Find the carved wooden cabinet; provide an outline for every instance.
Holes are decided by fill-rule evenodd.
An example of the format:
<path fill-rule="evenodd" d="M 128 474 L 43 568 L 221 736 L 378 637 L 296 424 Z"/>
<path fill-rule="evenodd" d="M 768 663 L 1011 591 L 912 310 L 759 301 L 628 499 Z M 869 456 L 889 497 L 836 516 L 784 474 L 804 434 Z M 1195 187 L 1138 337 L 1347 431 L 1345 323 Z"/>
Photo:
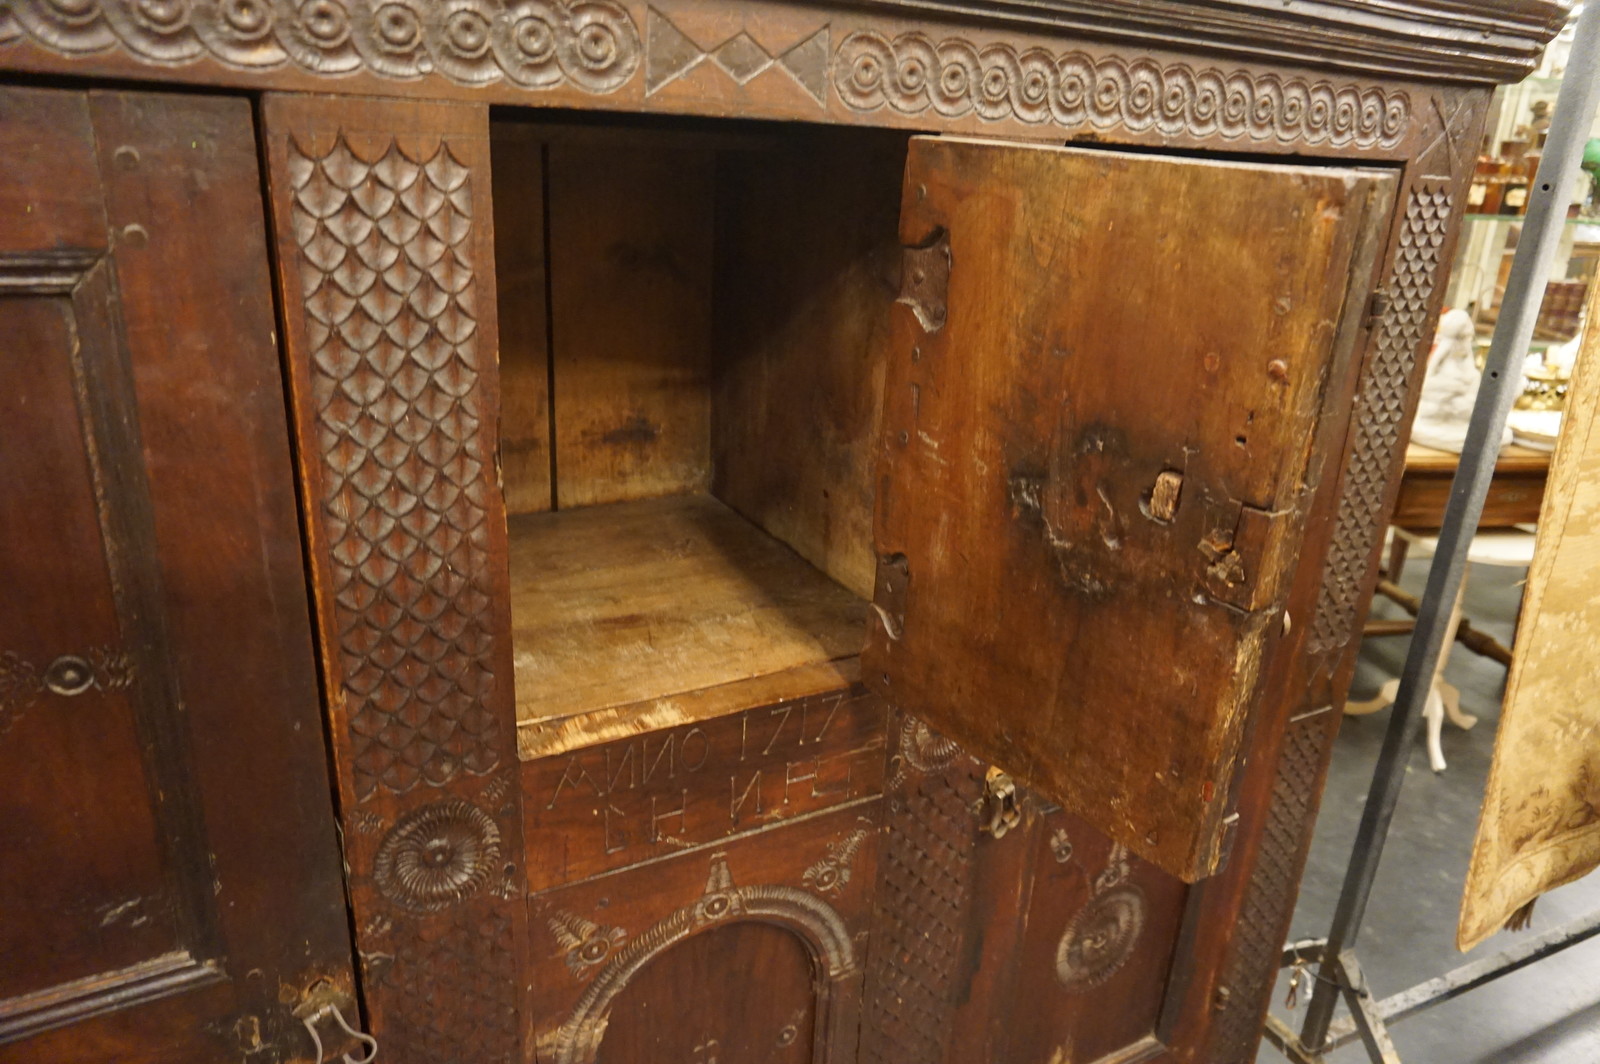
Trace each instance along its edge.
<path fill-rule="evenodd" d="M 0 8 L 0 315 L 4 315 L 6 642 L 0 662 L 2 1060 L 299 1060 L 368 1052 L 338 1022 L 369 1031 L 391 1062 L 1234 1062 L 1252 1059 L 1292 904 L 1449 253 L 1491 86 L 1526 71 L 1565 14 L 1546 0 L 1256 3 L 934 2 L 21 0 Z"/>

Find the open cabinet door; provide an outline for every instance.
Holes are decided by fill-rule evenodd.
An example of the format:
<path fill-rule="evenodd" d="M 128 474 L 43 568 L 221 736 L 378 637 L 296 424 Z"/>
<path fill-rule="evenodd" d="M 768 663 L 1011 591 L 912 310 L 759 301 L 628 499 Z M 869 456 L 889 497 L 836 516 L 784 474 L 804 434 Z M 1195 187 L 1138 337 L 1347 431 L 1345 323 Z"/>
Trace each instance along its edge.
<path fill-rule="evenodd" d="M 886 392 L 875 533 L 878 562 L 875 623 L 862 671 L 889 701 L 1049 796 L 1160 869 L 1189 882 L 1214 872 L 1226 847 L 1233 795 L 1265 660 L 1298 647 L 1303 626 L 1284 609 L 1290 577 L 1309 535 L 1306 517 L 1329 453 L 1336 453 L 1349 413 L 1328 410 L 1329 382 L 1347 372 L 1396 178 L 1386 172 L 918 137 L 910 145 L 900 234 L 907 249 Z"/>

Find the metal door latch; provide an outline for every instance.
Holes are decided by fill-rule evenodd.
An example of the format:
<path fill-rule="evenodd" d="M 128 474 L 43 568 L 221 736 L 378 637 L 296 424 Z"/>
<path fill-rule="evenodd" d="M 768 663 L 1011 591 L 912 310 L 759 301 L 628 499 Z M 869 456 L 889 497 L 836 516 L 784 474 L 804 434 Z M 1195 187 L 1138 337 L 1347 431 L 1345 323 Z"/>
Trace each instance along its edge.
<path fill-rule="evenodd" d="M 983 825 L 980 829 L 997 839 L 1001 838 L 1021 821 L 1017 790 L 1013 779 L 1006 773 L 992 765 L 986 772 L 984 796 L 982 802 Z"/>
<path fill-rule="evenodd" d="M 378 1041 L 369 1034 L 353 1029 L 342 1013 L 338 1004 L 333 1001 L 325 999 L 319 1001 L 314 997 L 295 1010 L 294 1014 L 304 1025 L 316 1048 L 315 1064 L 325 1064 L 325 1049 L 317 1028 L 319 1024 L 331 1021 L 335 1028 L 349 1038 L 359 1042 L 366 1050 L 365 1056 L 357 1057 L 348 1052 L 342 1055 L 342 1064 L 372 1064 L 378 1053 Z"/>

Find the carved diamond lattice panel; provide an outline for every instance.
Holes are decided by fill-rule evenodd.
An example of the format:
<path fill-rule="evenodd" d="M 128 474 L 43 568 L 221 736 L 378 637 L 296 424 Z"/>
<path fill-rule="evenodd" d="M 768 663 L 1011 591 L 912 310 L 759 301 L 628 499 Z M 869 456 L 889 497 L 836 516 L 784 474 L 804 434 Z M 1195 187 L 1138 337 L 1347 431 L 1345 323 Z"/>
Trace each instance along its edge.
<path fill-rule="evenodd" d="M 517 980 L 512 923 L 500 906 L 457 906 L 448 921 L 438 928 L 421 928 L 401 940 L 392 966 L 381 978 L 387 992 L 383 998 L 385 1043 L 398 1050 L 397 1059 L 435 1064 L 512 1064 L 518 1039 L 515 994 Z M 448 997 L 449 1008 L 440 1008 L 440 997 Z"/>
<path fill-rule="evenodd" d="M 954 1016 L 978 829 L 975 804 L 981 790 L 982 766 L 914 721 L 904 720 L 901 736 L 915 748 L 939 753 L 932 762 L 904 758 L 901 784 L 891 791 L 874 924 L 874 938 L 865 1010 L 861 1059 L 868 1064 L 935 1064 L 943 1060 Z"/>
<path fill-rule="evenodd" d="M 1387 287 L 1391 302 L 1368 365 L 1363 370 L 1354 412 L 1355 436 L 1346 467 L 1336 521 L 1310 639 L 1310 652 L 1320 654 L 1344 645 L 1350 636 L 1377 538 L 1385 524 L 1384 503 L 1390 472 L 1395 462 L 1406 405 L 1407 386 L 1419 354 L 1429 343 L 1429 308 L 1447 234 L 1451 204 L 1448 186 L 1441 182 L 1422 182 L 1413 189 L 1407 208 L 1392 277 Z"/>
<path fill-rule="evenodd" d="M 1385 522 L 1384 502 L 1389 477 L 1396 464 L 1409 383 L 1419 354 L 1429 342 L 1429 309 L 1446 241 L 1451 205 L 1448 183 L 1427 180 L 1412 188 L 1388 285 L 1391 302 L 1360 380 L 1355 411 L 1354 436 L 1344 475 L 1334 531 L 1310 639 L 1311 653 L 1320 654 L 1343 647 L 1350 637 L 1376 543 Z M 1231 993 L 1213 1028 L 1208 1059 L 1239 1062 L 1253 1059 L 1260 1037 L 1262 1016 L 1285 939 L 1313 822 L 1319 779 L 1332 732 L 1326 716 L 1316 715 L 1291 723 L 1286 731 L 1257 861 L 1243 899 L 1232 951 L 1221 980 Z"/>
<path fill-rule="evenodd" d="M 1261 1037 L 1261 1010 L 1276 976 L 1313 820 L 1314 797 L 1330 734 L 1327 719 L 1318 715 L 1292 724 L 1287 732 L 1269 807 L 1260 852 L 1237 922 L 1234 943 L 1220 983 L 1230 991 L 1226 1006 L 1218 1014 L 1211 1038 L 1211 1059 L 1221 1062 L 1252 1061 Z"/>
<path fill-rule="evenodd" d="M 440 786 L 461 771 L 484 774 L 499 764 L 499 723 L 488 705 L 494 688 L 486 491 L 491 490 L 490 454 L 477 385 L 481 368 L 476 310 L 480 295 L 471 258 L 473 223 L 470 174 L 441 139 L 427 151 L 408 152 L 393 142 L 363 156 L 342 135 L 324 155 L 307 154 L 291 137 L 289 148 L 292 226 L 298 246 L 316 428 L 316 453 L 322 461 L 320 530 L 330 568 L 339 665 L 358 799 L 383 788 L 398 795 L 424 781 Z"/>

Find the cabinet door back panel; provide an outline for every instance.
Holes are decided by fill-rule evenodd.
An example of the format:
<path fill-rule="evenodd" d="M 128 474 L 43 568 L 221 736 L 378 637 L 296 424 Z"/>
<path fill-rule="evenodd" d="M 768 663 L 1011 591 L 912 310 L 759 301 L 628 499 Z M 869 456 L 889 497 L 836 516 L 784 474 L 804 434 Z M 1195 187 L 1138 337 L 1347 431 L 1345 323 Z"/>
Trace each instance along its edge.
<path fill-rule="evenodd" d="M 1338 341 L 1351 279 L 1370 273 L 1368 232 L 1386 215 L 1393 180 L 1370 172 L 916 138 L 908 160 L 901 237 L 908 249 L 886 396 L 876 532 L 879 612 L 863 674 L 889 698 L 986 758 L 1017 774 L 1164 870 L 1190 881 L 1214 870 L 1223 849 L 1235 773 L 1263 657 L 1293 628 L 1282 607 L 1323 456 L 1313 448 L 1328 374 L 1349 349 Z"/>

